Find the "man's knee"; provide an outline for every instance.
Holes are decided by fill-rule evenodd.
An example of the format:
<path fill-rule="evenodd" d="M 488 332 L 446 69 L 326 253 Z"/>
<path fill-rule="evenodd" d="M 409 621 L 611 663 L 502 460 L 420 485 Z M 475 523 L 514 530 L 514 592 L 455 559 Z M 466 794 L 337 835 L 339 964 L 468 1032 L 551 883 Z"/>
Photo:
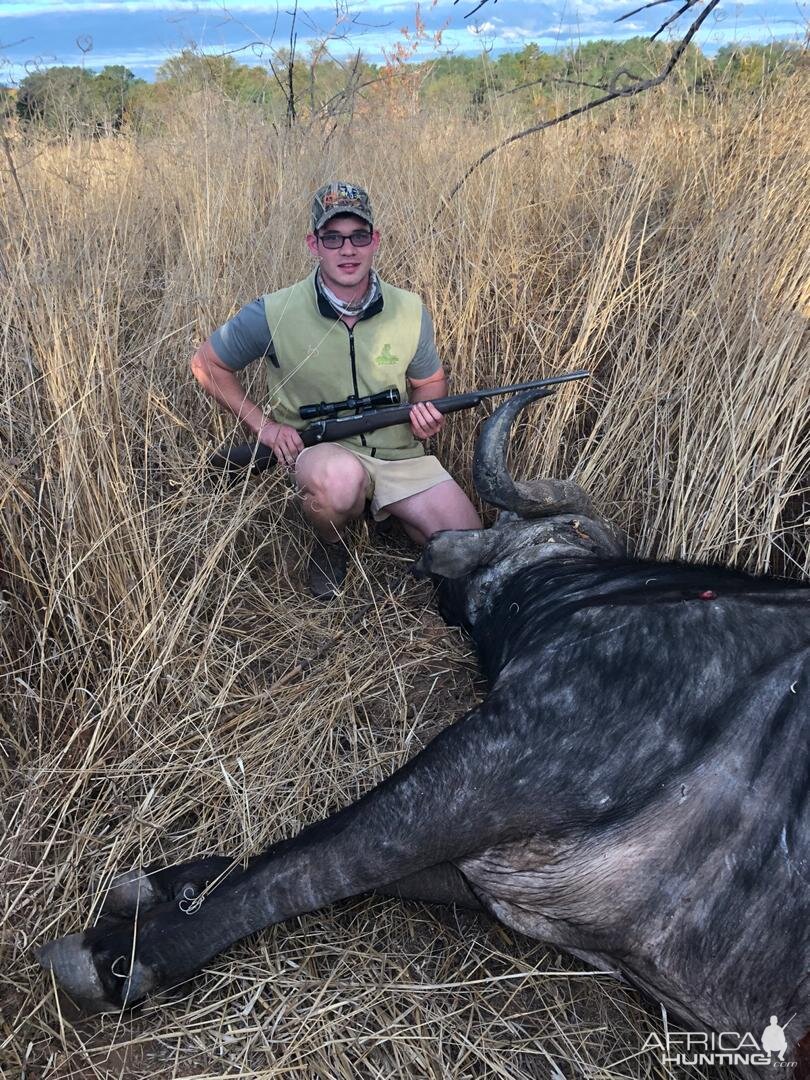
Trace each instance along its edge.
<path fill-rule="evenodd" d="M 481 528 L 482 524 L 477 511 L 467 496 L 454 480 L 448 479 L 431 488 L 386 507 L 390 513 L 420 532 L 424 538 L 420 541 L 417 536 L 409 533 L 417 542 L 423 542 L 437 532 L 447 530 L 464 530 Z"/>
<path fill-rule="evenodd" d="M 313 458 L 306 463 L 306 469 L 296 470 L 296 478 L 299 488 L 306 502 L 311 502 L 315 508 L 329 509 L 339 513 L 347 513 L 361 506 L 365 500 L 368 481 L 366 472 L 362 465 L 348 454 L 324 456 L 320 461 Z"/>

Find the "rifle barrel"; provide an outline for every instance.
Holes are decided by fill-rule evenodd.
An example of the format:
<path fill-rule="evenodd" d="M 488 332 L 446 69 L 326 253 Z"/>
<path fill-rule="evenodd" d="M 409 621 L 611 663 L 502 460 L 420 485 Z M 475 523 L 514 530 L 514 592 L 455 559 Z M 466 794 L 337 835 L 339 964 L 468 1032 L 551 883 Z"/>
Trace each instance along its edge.
<path fill-rule="evenodd" d="M 549 388 L 567 382 L 589 377 L 590 372 L 585 369 L 537 380 L 478 391 L 470 391 L 464 394 L 436 399 L 431 403 L 442 413 L 450 412 L 469 407 L 490 397 L 501 395 L 507 393 L 515 393 L 527 390 Z"/>
<path fill-rule="evenodd" d="M 382 428 L 408 422 L 412 404 L 388 406 L 352 416 L 315 421 L 298 432 L 305 446 L 334 441 Z M 435 399 L 432 403 L 441 413 L 445 414 L 473 407 L 489 397 L 535 389 L 546 389 L 549 395 L 558 384 L 587 378 L 591 374 L 586 369 L 532 381 Z M 274 466 L 275 458 L 272 449 L 262 444 L 245 444 L 221 447 L 210 459 L 210 464 L 232 473 L 249 465 L 256 471 Z"/>
<path fill-rule="evenodd" d="M 590 376 L 590 371 L 583 369 L 576 371 L 519 384 L 514 384 L 496 388 L 479 391 L 471 391 L 482 399 L 508 392 L 518 392 L 531 389 L 557 385 L 563 383 L 583 379 Z"/>

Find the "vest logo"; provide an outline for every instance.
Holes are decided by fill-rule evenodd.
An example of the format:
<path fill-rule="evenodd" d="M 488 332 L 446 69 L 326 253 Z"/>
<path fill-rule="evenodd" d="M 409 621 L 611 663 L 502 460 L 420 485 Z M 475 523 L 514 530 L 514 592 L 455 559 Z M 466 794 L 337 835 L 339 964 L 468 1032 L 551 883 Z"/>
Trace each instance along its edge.
<path fill-rule="evenodd" d="M 385 344 L 380 354 L 374 359 L 374 363 L 381 366 L 393 365 L 399 363 L 399 357 L 391 353 L 391 348 L 390 344 Z"/>

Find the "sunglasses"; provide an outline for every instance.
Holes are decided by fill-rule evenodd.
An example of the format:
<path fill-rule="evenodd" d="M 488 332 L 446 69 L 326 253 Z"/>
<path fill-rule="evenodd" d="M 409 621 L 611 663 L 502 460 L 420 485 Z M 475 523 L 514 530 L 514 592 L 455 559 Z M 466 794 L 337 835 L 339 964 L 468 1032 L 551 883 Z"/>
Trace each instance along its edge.
<path fill-rule="evenodd" d="M 317 239 L 322 243 L 324 247 L 330 250 L 337 250 L 343 247 L 344 241 L 349 240 L 354 248 L 367 247 L 372 241 L 373 236 L 371 231 L 359 230 L 346 236 L 337 232 L 327 232 L 319 235 Z"/>

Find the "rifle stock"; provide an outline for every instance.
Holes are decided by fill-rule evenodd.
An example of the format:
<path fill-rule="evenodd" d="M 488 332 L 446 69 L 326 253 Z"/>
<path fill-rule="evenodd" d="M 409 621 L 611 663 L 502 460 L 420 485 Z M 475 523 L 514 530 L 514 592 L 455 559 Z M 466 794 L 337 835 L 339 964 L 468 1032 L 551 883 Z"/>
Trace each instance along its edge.
<path fill-rule="evenodd" d="M 339 440 L 408 422 L 412 403 L 364 411 L 357 415 L 316 421 L 298 432 L 305 447 Z M 474 407 L 487 398 L 508 393 L 515 393 L 527 390 L 544 390 L 543 397 L 553 395 L 558 384 L 588 377 L 589 371 L 581 370 L 539 380 L 434 399 L 432 403 L 440 413 L 446 414 Z M 243 443 L 231 446 L 225 445 L 215 452 L 208 461 L 212 466 L 234 473 L 249 467 L 256 472 L 272 467 L 277 463 L 272 448 L 259 443 Z"/>

